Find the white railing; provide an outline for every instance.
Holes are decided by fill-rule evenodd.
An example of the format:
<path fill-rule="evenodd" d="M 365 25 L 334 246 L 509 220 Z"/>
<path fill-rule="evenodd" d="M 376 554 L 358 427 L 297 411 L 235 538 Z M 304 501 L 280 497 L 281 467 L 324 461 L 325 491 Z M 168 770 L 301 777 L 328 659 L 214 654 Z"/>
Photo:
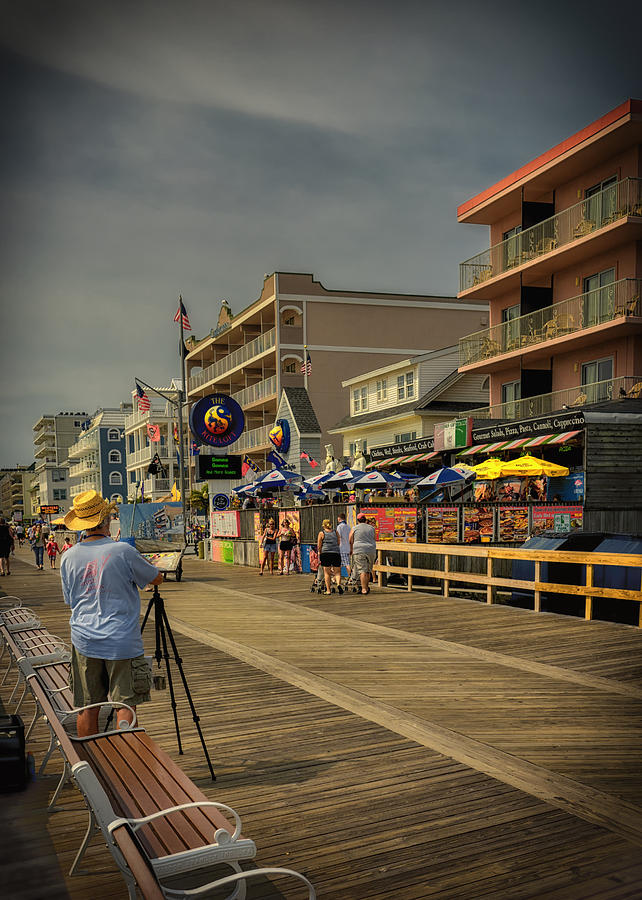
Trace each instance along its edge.
<path fill-rule="evenodd" d="M 34 437 L 33 443 L 37 444 L 43 441 L 47 437 L 52 436 L 54 439 L 54 444 L 56 435 L 55 428 L 47 427 L 38 430 Z"/>
<path fill-rule="evenodd" d="M 70 486 L 70 497 L 72 498 L 85 491 L 92 490 L 100 491 L 101 485 L 98 477 L 92 478 L 85 478 L 78 484 Z"/>
<path fill-rule="evenodd" d="M 250 360 L 275 347 L 276 343 L 276 328 L 271 330 L 235 350 L 217 362 L 209 366 L 199 373 L 189 378 L 188 383 L 188 393 L 203 385 L 214 381 Z"/>
<path fill-rule="evenodd" d="M 82 437 L 71 446 L 68 451 L 68 457 L 71 458 L 82 455 L 86 451 L 98 449 L 98 433 L 93 433 Z"/>
<path fill-rule="evenodd" d="M 277 377 L 275 375 L 271 377 L 231 395 L 234 400 L 242 407 L 246 406 L 270 396 L 276 394 L 277 386 Z"/>
<path fill-rule="evenodd" d="M 260 446 L 269 445 L 269 441 L 268 434 L 273 425 L 266 425 L 244 432 L 236 443 L 232 446 L 235 453 L 244 452 Z"/>
<path fill-rule="evenodd" d="M 98 463 L 97 460 L 93 460 L 85 459 L 74 465 L 69 468 L 69 475 L 73 478 L 79 477 L 86 473 L 91 473 L 97 471 L 98 467 Z"/>
<path fill-rule="evenodd" d="M 629 177 L 614 184 L 547 219 L 507 239 L 460 264 L 460 291 L 464 291 L 534 259 L 595 232 L 626 216 L 642 217 L 642 179 Z"/>
<path fill-rule="evenodd" d="M 156 454 L 161 460 L 170 458 L 169 448 L 165 445 L 155 444 L 148 446 L 132 453 L 127 452 L 126 459 L 126 464 L 128 468 L 132 468 L 142 464 L 151 462 L 151 460 Z"/>

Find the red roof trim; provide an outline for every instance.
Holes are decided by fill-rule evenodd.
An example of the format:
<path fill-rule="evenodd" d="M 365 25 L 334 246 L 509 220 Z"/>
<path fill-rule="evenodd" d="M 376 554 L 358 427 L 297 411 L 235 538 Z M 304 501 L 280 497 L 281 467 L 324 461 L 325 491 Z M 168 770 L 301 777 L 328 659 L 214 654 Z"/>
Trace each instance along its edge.
<path fill-rule="evenodd" d="M 630 99 L 546 152 L 525 165 L 484 191 L 459 206 L 456 211 L 459 218 L 474 208 L 551 161 L 588 139 L 626 115 L 642 111 L 642 100 Z"/>

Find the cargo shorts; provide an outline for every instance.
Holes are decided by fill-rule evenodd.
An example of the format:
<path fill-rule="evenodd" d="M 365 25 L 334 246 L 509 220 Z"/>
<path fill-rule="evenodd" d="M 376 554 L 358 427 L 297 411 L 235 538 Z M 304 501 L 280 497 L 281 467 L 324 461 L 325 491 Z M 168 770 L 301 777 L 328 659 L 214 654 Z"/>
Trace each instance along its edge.
<path fill-rule="evenodd" d="M 353 554 L 353 574 L 358 575 L 367 574 L 371 574 L 373 569 L 374 559 L 375 559 L 374 554 L 361 553 Z"/>
<path fill-rule="evenodd" d="M 152 677 L 151 668 L 145 656 L 122 660 L 106 660 L 84 656 L 73 646 L 69 678 L 70 687 L 73 693 L 74 707 L 80 707 L 103 702 L 109 699 L 115 703 L 121 703 L 131 706 L 150 701 L 150 694 Z"/>

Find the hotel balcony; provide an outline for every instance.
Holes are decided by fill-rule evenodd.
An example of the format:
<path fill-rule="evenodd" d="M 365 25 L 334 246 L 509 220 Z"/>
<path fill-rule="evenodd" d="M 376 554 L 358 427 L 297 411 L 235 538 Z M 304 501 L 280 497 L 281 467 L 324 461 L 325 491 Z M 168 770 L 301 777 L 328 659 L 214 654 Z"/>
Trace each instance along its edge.
<path fill-rule="evenodd" d="M 276 329 L 274 328 L 235 350 L 215 363 L 207 367 L 195 375 L 189 377 L 187 394 L 196 399 L 200 396 L 204 396 L 214 388 L 215 382 L 230 374 L 235 370 L 244 366 L 251 360 L 257 359 L 276 348 Z"/>
<path fill-rule="evenodd" d="M 636 399 L 642 396 L 642 375 L 622 376 L 604 381 L 581 385 L 575 387 L 498 404 L 483 408 L 472 410 L 467 414 L 475 419 L 520 420 L 565 410 L 579 410 L 590 405 L 617 400 Z"/>
<path fill-rule="evenodd" d="M 81 482 L 78 484 L 71 486 L 69 490 L 70 497 L 72 498 L 83 492 L 90 490 L 95 490 L 100 492 L 101 488 L 99 476 L 96 476 L 92 478 L 83 478 Z"/>
<path fill-rule="evenodd" d="M 43 415 L 39 419 L 33 427 L 34 436 L 34 440 L 40 430 L 48 428 L 55 429 L 55 416 Z"/>
<path fill-rule="evenodd" d="M 55 443 L 56 432 L 54 427 L 43 427 L 38 429 L 39 430 L 34 429 L 34 436 L 33 443 L 36 444 L 40 443 L 48 437 L 53 437 L 53 441 L 54 445 Z"/>
<path fill-rule="evenodd" d="M 231 395 L 234 400 L 244 409 L 256 403 L 262 402 L 269 398 L 276 398 L 277 384 L 277 377 L 274 375 L 240 391 Z"/>
<path fill-rule="evenodd" d="M 34 452 L 34 458 L 36 459 L 49 456 L 56 453 L 56 449 L 55 438 L 54 438 L 53 442 L 49 442 L 38 447 Z"/>
<path fill-rule="evenodd" d="M 170 479 L 149 477 L 143 482 L 144 495 L 145 497 L 162 496 L 168 494 L 170 490 Z"/>
<path fill-rule="evenodd" d="M 272 446 L 268 437 L 269 432 L 273 425 L 264 425 L 253 429 L 244 431 L 240 438 L 233 446 L 232 450 L 234 454 L 245 453 L 249 451 L 269 448 Z"/>
<path fill-rule="evenodd" d="M 163 461 L 169 459 L 170 455 L 170 451 L 167 446 L 154 443 L 137 451 L 131 453 L 127 453 L 126 463 L 128 470 L 141 465 L 151 463 L 152 458 L 156 455 Z"/>
<path fill-rule="evenodd" d="M 85 459 L 70 467 L 69 472 L 69 478 L 75 478 L 80 477 L 83 475 L 93 473 L 98 471 L 98 464 L 97 460 L 89 459 Z"/>
<path fill-rule="evenodd" d="M 56 466 L 56 457 L 46 457 L 44 459 L 39 459 L 35 467 L 35 472 L 40 472 L 48 466 Z"/>
<path fill-rule="evenodd" d="M 74 458 L 80 456 L 88 451 L 98 449 L 98 433 L 94 432 L 81 438 L 70 447 L 68 451 L 68 458 Z"/>
<path fill-rule="evenodd" d="M 524 367 L 541 356 L 549 356 L 559 351 L 561 345 L 573 340 L 573 349 L 635 331 L 642 331 L 642 279 L 625 278 L 596 290 L 589 291 L 522 316 L 461 338 L 459 342 L 459 371 L 492 371 L 511 364 L 518 359 L 523 359 Z"/>
<path fill-rule="evenodd" d="M 519 285 L 521 275 L 530 282 L 553 273 L 586 257 L 587 253 L 593 254 L 606 251 L 624 242 L 642 239 L 642 178 L 625 178 L 559 213 L 513 236 L 460 264 L 460 297 L 472 296 L 482 299 L 491 299 Z"/>

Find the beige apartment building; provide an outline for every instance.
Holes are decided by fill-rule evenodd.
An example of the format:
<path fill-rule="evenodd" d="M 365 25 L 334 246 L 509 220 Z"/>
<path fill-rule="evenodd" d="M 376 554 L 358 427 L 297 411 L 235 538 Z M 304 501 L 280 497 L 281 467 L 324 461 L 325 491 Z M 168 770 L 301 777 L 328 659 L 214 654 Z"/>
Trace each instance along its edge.
<path fill-rule="evenodd" d="M 49 414 L 41 416 L 33 427 L 33 435 L 35 468 L 30 484 L 31 509 L 29 515 L 38 516 L 40 505 L 58 505 L 63 512 L 69 511 L 70 503 L 70 485 L 68 459 L 69 448 L 75 443 L 87 418 L 87 412 L 61 412 L 55 415 Z"/>
<path fill-rule="evenodd" d="M 459 301 L 454 297 L 329 290 L 310 274 L 277 272 L 265 277 L 258 299 L 234 316 L 224 302 L 216 326 L 205 339 L 190 338 L 186 360 L 188 401 L 193 402 L 217 390 L 230 395 L 242 406 L 246 419 L 245 432 L 234 446 L 234 453 L 246 453 L 262 468 L 266 468 L 265 458 L 271 447 L 267 435 L 275 420 L 278 401 L 283 387 L 306 387 L 322 431 L 321 443 L 332 443 L 333 437 L 329 430 L 349 411 L 349 399 L 341 383 L 363 373 L 393 364 L 426 351 L 452 345 L 460 337 L 489 325 L 487 300 Z M 301 372 L 309 353 L 311 373 Z"/>
<path fill-rule="evenodd" d="M 33 475 L 34 464 L 30 466 L 17 466 L 11 469 L 0 470 L 0 514 L 9 519 L 15 519 L 15 521 L 24 521 L 30 518 L 30 485 Z"/>

